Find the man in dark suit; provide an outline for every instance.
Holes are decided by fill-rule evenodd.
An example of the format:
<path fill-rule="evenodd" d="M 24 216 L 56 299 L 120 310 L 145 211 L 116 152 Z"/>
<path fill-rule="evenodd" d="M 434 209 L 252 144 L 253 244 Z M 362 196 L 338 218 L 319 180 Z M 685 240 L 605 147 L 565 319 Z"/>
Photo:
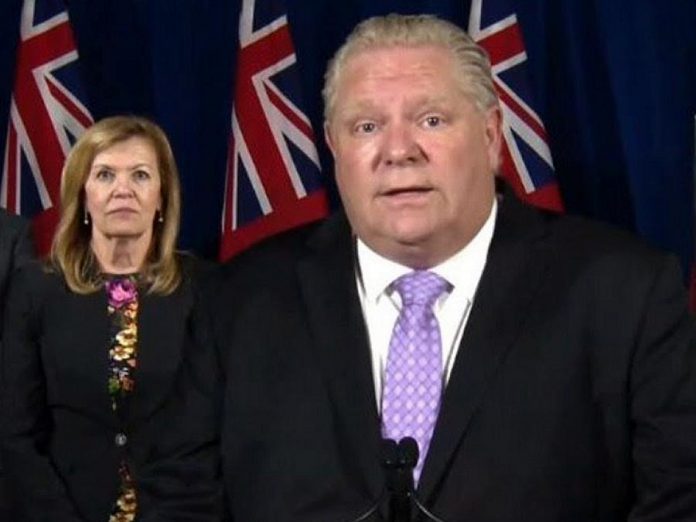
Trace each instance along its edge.
<path fill-rule="evenodd" d="M 34 248 L 29 223 L 21 217 L 9 214 L 4 209 L 0 209 L 0 318 L 4 316 L 4 311 L 6 304 L 6 294 L 10 277 L 15 268 L 26 262 L 34 256 Z M 2 465 L 0 461 L 0 520 L 5 520 L 10 518 L 6 511 L 5 492 L 2 469 Z M 0 319 L 0 338 L 2 337 L 3 321 Z"/>
<path fill-rule="evenodd" d="M 0 317 L 4 317 L 5 299 L 10 277 L 15 268 L 34 257 L 34 246 L 31 234 L 29 222 L 22 218 L 11 214 L 0 208 Z M 0 338 L 2 333 L 2 327 L 0 323 Z"/>
<path fill-rule="evenodd" d="M 441 520 L 486 522 L 696 521 L 696 330 L 688 312 L 678 263 L 625 234 L 585 220 L 540 212 L 522 205 L 508 191 L 496 192 L 495 173 L 499 165 L 502 118 L 486 55 L 466 34 L 451 24 L 429 17 L 389 15 L 359 24 L 329 66 L 324 90 L 326 137 L 335 159 L 337 183 L 345 210 L 322 223 L 291 232 L 261 245 L 225 266 L 211 296 L 214 336 L 224 362 L 226 384 L 222 449 L 227 496 L 234 521 L 353 521 L 383 500 L 372 520 L 390 517 L 393 469 L 385 465 L 382 439 L 414 438 L 421 450 L 414 471 L 417 500 Z"/>

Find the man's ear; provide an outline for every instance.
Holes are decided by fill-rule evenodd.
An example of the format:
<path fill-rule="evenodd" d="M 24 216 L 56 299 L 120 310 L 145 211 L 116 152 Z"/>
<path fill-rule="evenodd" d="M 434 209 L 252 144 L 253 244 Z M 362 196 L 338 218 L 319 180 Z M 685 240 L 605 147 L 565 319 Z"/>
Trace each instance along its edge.
<path fill-rule="evenodd" d="M 334 159 L 336 155 L 335 152 L 335 144 L 334 139 L 332 135 L 331 129 L 328 121 L 325 121 L 323 127 L 325 140 L 331 152 Z"/>
<path fill-rule="evenodd" d="M 502 113 L 500 108 L 497 104 L 486 110 L 485 117 L 485 139 L 489 163 L 495 173 L 499 170 L 501 162 L 502 130 Z"/>

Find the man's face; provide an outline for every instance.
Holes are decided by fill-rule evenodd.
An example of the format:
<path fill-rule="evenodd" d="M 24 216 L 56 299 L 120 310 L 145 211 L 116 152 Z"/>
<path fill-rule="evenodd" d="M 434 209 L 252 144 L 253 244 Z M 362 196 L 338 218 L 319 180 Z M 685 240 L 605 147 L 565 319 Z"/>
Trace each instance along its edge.
<path fill-rule="evenodd" d="M 456 75 L 454 59 L 446 49 L 435 46 L 385 47 L 361 52 L 349 58 L 341 74 L 336 93 L 336 102 L 325 128 L 326 138 L 335 160 L 337 185 L 347 214 L 355 233 L 371 248 L 385 257 L 415 268 L 430 267 L 443 261 L 465 246 L 474 236 L 488 216 L 494 196 L 494 173 L 499 161 L 501 116 L 497 107 L 484 111 L 478 109 L 464 93 Z"/>

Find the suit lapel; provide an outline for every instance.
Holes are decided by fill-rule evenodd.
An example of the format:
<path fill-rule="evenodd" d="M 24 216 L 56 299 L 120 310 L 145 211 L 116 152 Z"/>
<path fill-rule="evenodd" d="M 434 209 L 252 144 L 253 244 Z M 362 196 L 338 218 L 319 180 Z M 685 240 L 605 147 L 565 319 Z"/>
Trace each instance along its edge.
<path fill-rule="evenodd" d="M 298 274 L 315 343 L 316 354 L 332 403 L 337 436 L 340 440 L 338 446 L 345 449 L 342 455 L 345 467 L 351 475 L 354 483 L 361 484 L 369 498 L 376 498 L 382 487 L 380 460 L 380 430 L 371 367 L 371 359 L 368 338 L 355 282 L 353 244 L 349 227 L 343 215 L 339 215 L 325 223 L 310 241 L 311 253 L 298 263 Z"/>
<path fill-rule="evenodd" d="M 538 216 L 509 196 L 499 207 L 495 233 L 490 247 L 487 261 L 450 378 L 446 389 L 434 434 L 418 488 L 420 497 L 428 501 L 436 494 L 438 485 L 445 475 L 456 450 L 498 369 L 513 344 L 525 321 L 525 312 L 538 287 L 544 268 L 540 238 L 544 229 Z"/>
<path fill-rule="evenodd" d="M 86 295 L 76 294 L 70 291 L 60 277 L 52 273 L 49 277 L 52 288 L 43 322 L 43 327 L 47 334 L 44 348 L 47 368 L 56 370 L 51 373 L 58 382 L 66 404 L 78 404 L 109 425 L 114 422 L 107 385 L 108 373 L 108 354 L 109 332 L 106 295 L 102 290 Z"/>
<path fill-rule="evenodd" d="M 188 293 L 184 291 L 185 281 L 173 294 L 166 296 L 147 295 L 143 290 L 139 300 L 138 325 L 138 356 L 134 391 L 124 413 L 130 423 L 146 417 L 159 405 L 170 392 L 182 359 L 182 345 L 187 342 L 187 330 L 188 324 L 186 312 L 189 308 L 186 302 Z"/>

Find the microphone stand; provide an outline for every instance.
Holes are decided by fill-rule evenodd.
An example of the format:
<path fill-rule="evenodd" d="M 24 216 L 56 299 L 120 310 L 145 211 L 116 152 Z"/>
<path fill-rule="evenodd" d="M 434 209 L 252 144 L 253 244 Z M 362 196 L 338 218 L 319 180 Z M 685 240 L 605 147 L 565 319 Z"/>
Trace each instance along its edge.
<path fill-rule="evenodd" d="M 376 501 L 366 511 L 349 522 L 364 522 L 375 514 L 384 500 L 388 497 L 389 514 L 387 522 L 411 522 L 412 505 L 431 522 L 445 522 L 433 514 L 420 502 L 415 493 L 413 477 L 413 470 L 418 461 L 419 453 L 417 442 L 411 437 L 405 437 L 398 443 L 392 439 L 383 439 L 381 451 L 382 463 L 386 473 L 386 484 Z"/>
<path fill-rule="evenodd" d="M 383 490 L 378 499 L 366 512 L 362 514 L 357 518 L 354 519 L 350 522 L 363 522 L 367 520 L 375 514 L 383 500 L 387 490 Z"/>
<path fill-rule="evenodd" d="M 389 478 L 390 469 L 395 465 L 398 458 L 398 450 L 396 441 L 392 439 L 383 439 L 381 447 L 381 459 L 382 465 L 387 471 L 387 476 Z M 389 493 L 388 485 L 385 485 L 377 499 L 368 509 L 357 517 L 350 520 L 350 522 L 363 522 L 367 520 L 375 514 Z M 390 480 L 387 477 L 387 482 Z"/>
<path fill-rule="evenodd" d="M 416 441 L 411 437 L 405 437 L 400 440 L 396 449 L 395 463 L 391 463 L 393 472 L 387 474 L 387 490 L 391 492 L 390 501 L 390 515 L 389 522 L 410 522 L 412 504 L 416 506 L 417 510 L 432 522 L 444 522 L 429 511 L 420 501 L 416 495 L 413 478 L 413 471 L 418 461 L 419 455 L 419 449 Z M 385 466 L 389 470 L 388 464 L 385 459 Z"/>
<path fill-rule="evenodd" d="M 389 445 L 389 450 L 385 455 L 383 464 L 387 472 L 386 475 L 387 479 L 386 488 L 389 494 L 389 522 L 411 522 L 411 498 L 414 491 L 413 471 L 418 459 L 418 449 L 417 444 L 411 437 L 402 439 L 398 444 Z"/>

